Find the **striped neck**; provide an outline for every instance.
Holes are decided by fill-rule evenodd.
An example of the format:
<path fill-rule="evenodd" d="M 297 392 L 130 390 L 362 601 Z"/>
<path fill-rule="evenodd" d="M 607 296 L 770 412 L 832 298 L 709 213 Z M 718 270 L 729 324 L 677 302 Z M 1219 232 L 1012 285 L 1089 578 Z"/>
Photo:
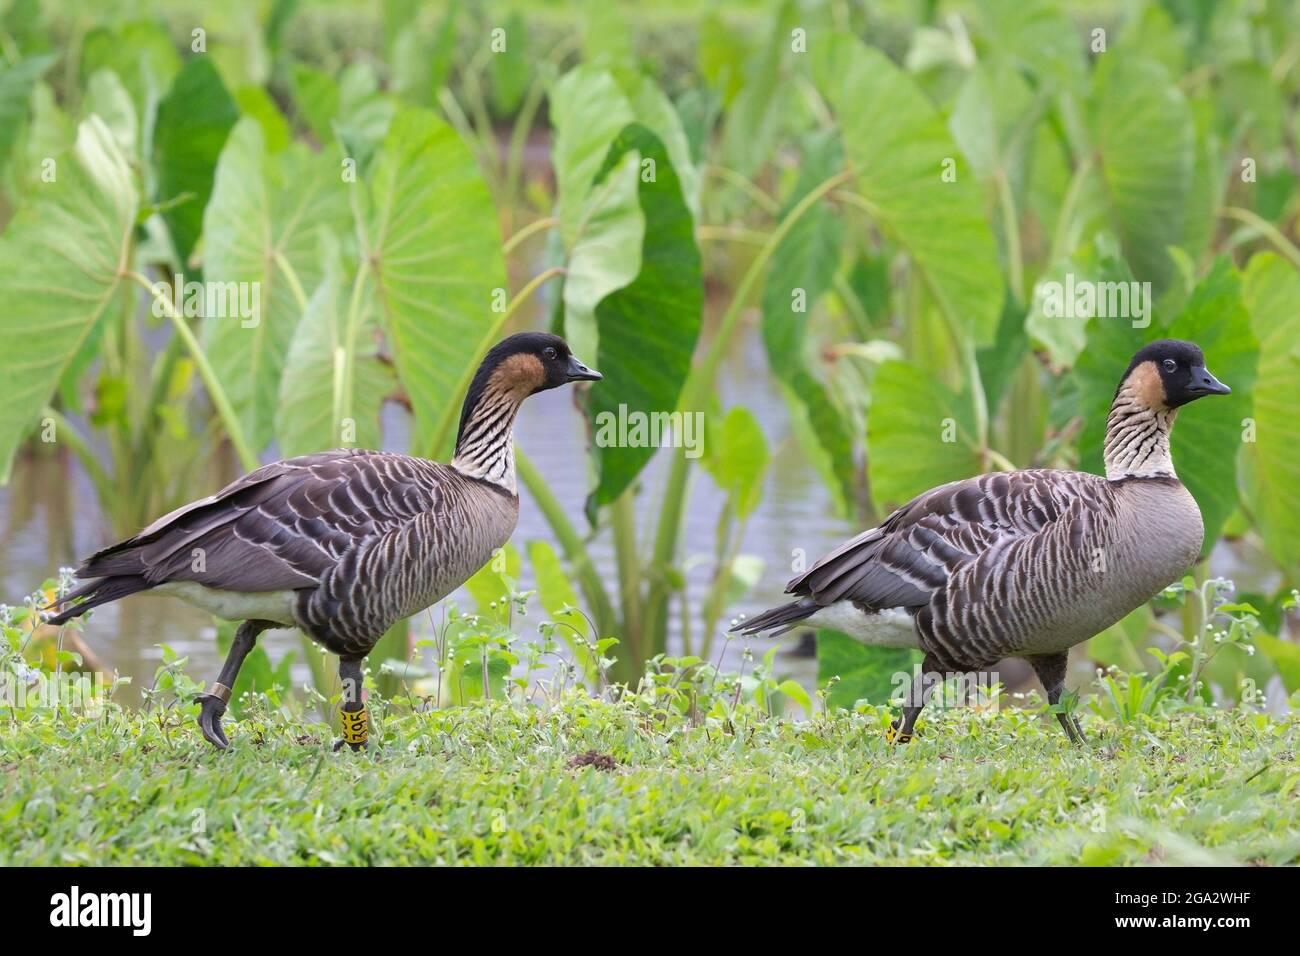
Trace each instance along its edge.
<path fill-rule="evenodd" d="M 1108 416 L 1104 445 L 1104 459 L 1107 478 L 1112 481 L 1128 478 L 1177 478 L 1170 454 L 1169 438 L 1178 409 L 1155 407 L 1139 393 L 1140 389 L 1126 381 L 1118 390 Z"/>
<path fill-rule="evenodd" d="M 482 391 L 468 397 L 451 466 L 466 476 L 496 484 L 513 495 L 518 495 L 513 450 L 513 427 L 523 395 L 517 388 L 503 387 L 499 382 L 489 382 Z"/>

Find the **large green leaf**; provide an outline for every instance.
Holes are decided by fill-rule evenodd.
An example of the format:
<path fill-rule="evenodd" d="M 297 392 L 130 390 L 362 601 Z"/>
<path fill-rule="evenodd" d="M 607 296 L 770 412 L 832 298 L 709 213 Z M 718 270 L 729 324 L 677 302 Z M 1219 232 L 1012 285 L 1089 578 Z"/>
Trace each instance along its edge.
<path fill-rule="evenodd" d="M 1287 692 L 1293 694 L 1300 690 L 1300 644 L 1293 643 L 1268 634 L 1260 633 L 1253 637 L 1254 642 L 1274 666 Z"/>
<path fill-rule="evenodd" d="M 833 284 L 845 231 L 842 222 L 826 204 L 817 204 L 805 212 L 792 226 L 772 254 L 762 297 L 762 331 L 771 370 L 787 387 L 783 391 L 787 398 L 799 402 L 813 427 L 809 431 L 823 451 L 835 480 L 837 499 L 846 505 L 853 500 L 856 470 L 852 437 L 826 386 L 812 372 L 813 356 L 805 344 L 806 323 L 812 310 Z M 782 216 L 843 164 L 842 150 L 834 136 L 824 133 L 807 136 L 799 179 Z"/>
<path fill-rule="evenodd" d="M 920 661 L 920 653 L 910 649 L 867 646 L 848 636 L 832 630 L 819 629 L 816 633 L 819 687 L 824 687 L 834 679 L 827 700 L 828 706 L 851 709 L 859 699 L 878 704 L 887 703 L 895 694 L 911 687 L 914 665 Z"/>
<path fill-rule="evenodd" d="M 973 412 L 968 398 L 956 394 L 915 365 L 891 360 L 880 365 L 875 378 L 867 426 L 868 446 L 868 468 L 872 497 L 881 511 L 891 510 L 932 487 L 974 475 L 980 471 Z"/>
<path fill-rule="evenodd" d="M 710 423 L 704 464 L 717 483 L 732 498 L 738 516 L 742 518 L 750 514 L 761 499 L 761 483 L 768 461 L 768 449 L 761 427 L 750 411 L 743 406 L 737 405 L 730 408 L 722 421 Z"/>
<path fill-rule="evenodd" d="M 1178 244 L 1183 234 L 1188 199 L 1193 184 L 1195 129 L 1185 97 L 1158 63 L 1128 56 L 1100 58 L 1092 107 L 1093 137 L 1114 227 L 1123 242 L 1125 254 L 1139 280 L 1154 282 L 1158 292 L 1168 279 L 1172 266 L 1166 247 Z"/>
<path fill-rule="evenodd" d="M 102 68 L 111 69 L 118 75 L 131 96 L 137 115 L 143 118 L 152 114 L 153 108 L 164 94 L 181 68 L 181 60 L 165 27 L 157 21 L 141 20 L 118 25 L 96 27 L 87 33 L 83 41 L 81 66 L 83 81 Z"/>
<path fill-rule="evenodd" d="M 1005 290 L 994 240 L 984 215 L 983 194 L 970 167 L 965 164 L 942 118 L 914 81 L 879 52 L 850 37 L 836 36 L 814 50 L 818 82 L 835 110 L 848 160 L 856 173 L 857 188 L 873 209 L 873 220 L 908 252 L 940 306 L 952 321 L 970 330 L 979 345 L 994 341 Z M 944 181 L 945 161 L 955 162 L 956 180 Z"/>
<path fill-rule="evenodd" d="M 1080 412 L 1085 422 L 1079 443 L 1081 469 L 1103 473 L 1102 448 L 1108 411 L 1119 379 L 1134 353 L 1147 342 L 1166 336 L 1194 341 L 1204 350 L 1208 367 L 1234 390 L 1231 396 L 1205 398 L 1181 410 L 1171 440 L 1171 452 L 1178 475 L 1196 499 L 1205 522 L 1205 550 L 1211 548 L 1237 503 L 1236 461 L 1243 439 L 1243 422 L 1251 413 L 1258 347 L 1241 295 L 1241 280 L 1230 262 L 1225 257 L 1198 283 L 1180 316 L 1165 328 L 1153 321 L 1148 328 L 1136 328 L 1126 319 L 1094 319 L 1089 325 L 1087 344 L 1074 371 L 1081 389 Z M 1124 277 L 1123 264 L 1109 259 L 1110 280 Z"/>
<path fill-rule="evenodd" d="M 230 307 L 224 314 L 205 316 L 202 326 L 205 350 L 253 448 L 260 449 L 270 442 L 286 353 L 303 309 L 298 296 L 316 288 L 321 279 L 317 234 L 319 228 L 339 229 L 347 222 L 347 186 L 341 180 L 336 162 L 326 154 L 317 155 L 299 144 L 268 157 L 260 125 L 250 117 L 237 123 L 222 151 L 204 221 L 205 248 L 204 274 L 208 289 L 235 282 L 249 294 L 256 287 L 257 299 L 241 294 L 243 304 L 259 303 L 261 313 L 252 317 Z"/>
<path fill-rule="evenodd" d="M 19 131 L 26 119 L 33 87 L 55 60 L 54 55 L 43 55 L 22 60 L 11 66 L 0 68 L 0 166 L 7 161 Z"/>
<path fill-rule="evenodd" d="M 780 0 L 775 6 L 769 30 L 760 49 L 748 60 L 738 92 L 725 114 L 719 145 L 720 163 L 748 177 L 771 158 L 783 124 L 792 114 L 798 91 L 788 75 L 798 57 L 791 48 L 792 29 L 796 27 L 808 28 L 806 17 L 810 11 L 789 0 Z"/>
<path fill-rule="evenodd" d="M 346 313 L 348 301 L 339 266 L 336 242 L 324 242 L 324 275 L 302 313 L 287 352 L 279 385 L 279 403 L 275 411 L 276 433 L 281 455 L 290 456 L 337 447 L 379 448 L 381 437 L 379 415 L 383 400 L 395 385 L 391 367 L 378 358 L 372 321 L 363 323 L 351 347 L 354 351 L 350 385 L 344 372 L 344 358 L 347 347 Z"/>
<path fill-rule="evenodd" d="M 1300 275 L 1289 263 L 1271 254 L 1257 254 L 1250 262 L 1243 279 L 1243 295 L 1260 348 L 1257 385 L 1254 391 L 1255 442 L 1246 446 L 1252 474 L 1250 489 L 1254 515 L 1267 547 L 1276 560 L 1294 574 L 1300 570 L 1300 389 L 1296 388 L 1300 378 Z"/>
<path fill-rule="evenodd" d="M 154 142 L 158 179 L 155 200 L 171 201 L 188 195 L 188 200 L 170 205 L 164 215 L 182 267 L 186 264 L 200 234 L 205 209 L 212 191 L 218 159 L 229 133 L 239 117 L 238 106 L 228 92 L 215 68 L 206 56 L 198 56 L 187 61 L 175 78 L 165 99 L 160 103 Z"/>
<path fill-rule="evenodd" d="M 80 125 L 73 152 L 59 161 L 56 181 L 42 184 L 20 206 L 0 239 L 0 355 L 5 355 L 7 382 L 4 402 L 0 404 L 0 479 L 7 481 L 16 448 L 55 389 L 63 371 L 117 300 L 123 270 L 130 265 L 129 253 L 138 197 L 133 178 L 107 127 L 95 116 Z"/>
<path fill-rule="evenodd" d="M 595 307 L 607 294 L 632 282 L 641 266 L 640 251 L 646 223 L 638 201 L 635 153 L 626 155 L 618 175 L 605 176 L 597 189 L 592 184 L 615 137 L 634 117 L 631 105 L 611 74 L 590 66 L 579 66 L 556 81 L 549 94 L 549 108 L 555 135 L 552 159 L 556 172 L 557 188 L 556 213 L 567 263 L 564 284 L 564 333 L 576 355 L 595 355 L 597 346 Z"/>
<path fill-rule="evenodd" d="M 629 122 L 640 122 L 664 143 L 691 214 L 697 213 L 698 174 L 692 162 L 686 136 L 675 110 L 651 78 L 637 73 L 624 77 L 589 64 L 571 70 L 552 85 L 549 97 L 551 119 L 556 132 L 553 156 L 557 182 L 556 214 L 560 222 L 560 237 L 567 258 L 563 294 L 565 335 L 577 355 L 595 355 L 597 350 L 595 307 L 609 293 L 627 285 L 638 275 L 645 222 L 638 199 L 637 156 L 631 151 L 624 156 L 617 175 L 605 175 L 595 183 L 612 141 Z"/>
<path fill-rule="evenodd" d="M 422 454 L 441 457 L 451 450 L 466 374 L 491 344 L 494 290 L 507 288 L 496 211 L 473 156 L 454 131 L 430 112 L 405 108 L 393 118 L 371 178 L 371 210 L 365 228 L 365 253 L 377 285 L 377 300 L 386 329 L 394 344 L 398 374 L 410 398 L 415 418 L 414 450 Z"/>
<path fill-rule="evenodd" d="M 1013 61 L 1020 70 L 1036 77 L 1036 85 L 1051 90 L 1073 90 L 1083 85 L 1087 77 L 1086 59 L 1076 24 L 1051 0 L 986 0 L 972 8 L 990 47 L 989 55 Z"/>
<path fill-rule="evenodd" d="M 595 308 L 599 341 L 596 366 L 605 377 L 589 391 L 588 409 L 597 428 L 606 415 L 618 418 L 621 405 L 642 415 L 673 411 L 686 378 L 700 330 L 703 304 L 701 260 L 694 236 L 694 223 L 664 144 L 648 127 L 632 122 L 616 138 L 596 179 L 596 189 L 604 176 L 635 174 L 640 205 L 646 222 L 639 274 L 631 284 L 610 293 Z M 599 442 L 594 450 L 599 478 L 588 500 L 588 512 L 619 497 L 653 455 L 654 447 L 601 447 Z M 630 171 L 622 159 L 633 150 L 641 157 Z M 683 415 L 703 410 L 685 409 Z"/>

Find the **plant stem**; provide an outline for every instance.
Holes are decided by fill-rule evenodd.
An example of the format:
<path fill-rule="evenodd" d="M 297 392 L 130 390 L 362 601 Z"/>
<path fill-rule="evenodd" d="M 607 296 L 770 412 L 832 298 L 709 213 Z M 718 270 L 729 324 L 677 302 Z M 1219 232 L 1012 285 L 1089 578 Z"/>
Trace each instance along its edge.
<path fill-rule="evenodd" d="M 522 449 L 515 448 L 516 469 L 518 476 L 530 493 L 554 533 L 595 618 L 597 637 L 611 633 L 616 623 L 614 610 L 599 574 L 591 560 L 584 541 L 569 521 L 564 509 L 542 476 Z"/>
<path fill-rule="evenodd" d="M 46 406 L 42 412 L 42 417 L 48 417 L 54 421 L 57 434 L 63 437 L 79 458 L 96 487 L 102 500 L 109 500 L 110 485 L 108 476 L 99 462 L 93 448 L 62 413 L 50 406 Z"/>
<path fill-rule="evenodd" d="M 555 217 L 547 217 L 536 220 L 512 235 L 504 244 L 502 248 L 502 255 L 508 258 L 519 245 L 535 234 L 551 228 L 559 224 L 559 219 Z"/>
<path fill-rule="evenodd" d="M 1065 253 L 1075 208 L 1082 194 L 1082 190 L 1091 172 L 1093 164 L 1093 156 L 1087 155 L 1079 163 L 1075 170 L 1060 208 L 1048 260 L 1049 266 L 1057 263 Z"/>
<path fill-rule="evenodd" d="M 1258 231 L 1280 252 L 1300 269 L 1300 250 L 1283 235 L 1274 225 L 1250 210 L 1238 207 L 1224 207 L 1221 211 L 1222 216 L 1250 226 Z"/>
<path fill-rule="evenodd" d="M 565 267 L 554 266 L 535 276 L 514 296 L 507 307 L 488 327 L 475 353 L 475 357 L 483 355 L 499 336 L 502 328 L 508 323 L 520 306 L 526 302 L 540 286 L 553 277 L 566 274 Z M 459 416 L 460 408 L 452 403 L 446 403 L 435 427 L 427 454 L 437 455 L 447 441 L 452 424 Z M 452 394 L 458 396 L 465 394 L 476 370 L 476 363 L 470 363 L 463 372 Z"/>
<path fill-rule="evenodd" d="M 995 178 L 999 203 L 1001 209 L 1008 264 L 1009 281 L 1017 304 L 1024 303 L 1024 269 L 1018 218 L 1015 202 L 1005 171 L 999 168 Z"/>
<path fill-rule="evenodd" d="M 792 208 L 755 256 L 734 293 L 712 343 L 703 360 L 694 366 L 683 388 L 678 407 L 684 410 L 696 409 L 703 406 L 714 383 L 717 371 L 745 303 L 775 250 L 798 220 L 822 198 L 852 177 L 852 171 L 846 169 L 825 180 L 809 192 Z M 649 590 L 643 626 L 651 645 L 651 654 L 661 652 L 666 646 L 667 603 L 669 594 L 668 571 L 675 557 L 686 495 L 689 461 L 681 449 L 672 457 L 649 569 Z"/>
<path fill-rule="evenodd" d="M 258 457 L 248 444 L 239 421 L 199 342 L 181 316 L 177 314 L 170 301 L 156 292 L 153 284 L 143 275 L 134 270 L 125 272 L 125 276 L 143 287 L 159 302 L 191 355 L 208 391 L 211 400 L 226 429 L 228 437 L 244 468 L 250 472 L 259 466 Z"/>
<path fill-rule="evenodd" d="M 765 212 L 774 216 L 779 213 L 780 204 L 750 180 L 738 172 L 722 165 L 714 164 L 705 164 L 700 171 L 703 176 L 715 178 L 729 183 L 739 188 L 758 204 Z"/>
<path fill-rule="evenodd" d="M 613 503 L 611 513 L 619 580 L 624 640 L 633 648 L 633 658 L 638 661 L 644 661 L 644 635 L 642 631 L 642 596 L 640 592 L 641 576 L 640 560 L 637 549 L 635 491 L 630 486 Z"/>

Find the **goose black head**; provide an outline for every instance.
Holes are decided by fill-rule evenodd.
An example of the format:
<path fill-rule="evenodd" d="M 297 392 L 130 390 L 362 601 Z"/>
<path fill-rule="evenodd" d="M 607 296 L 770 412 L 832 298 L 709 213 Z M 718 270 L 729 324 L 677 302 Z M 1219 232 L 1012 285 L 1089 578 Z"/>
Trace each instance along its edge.
<path fill-rule="evenodd" d="M 511 393 L 521 398 L 534 393 L 577 381 L 599 381 L 602 374 L 587 367 L 573 355 L 565 341 L 556 335 L 542 332 L 526 332 L 509 336 L 490 349 L 482 361 L 470 389 L 471 393 L 490 384 L 504 393 Z"/>
<path fill-rule="evenodd" d="M 1137 397 L 1151 408 L 1175 409 L 1207 395 L 1228 395 L 1232 390 L 1216 378 L 1206 367 L 1202 350 L 1192 342 L 1164 338 L 1146 345 L 1135 354 L 1120 383 L 1120 388 L 1128 386 Z"/>
<path fill-rule="evenodd" d="M 530 395 L 576 381 L 599 381 L 602 377 L 600 373 L 587 367 L 573 355 L 565 341 L 558 336 L 541 332 L 525 332 L 507 337 L 488 351 L 472 379 L 462 407 L 459 435 L 463 437 L 468 422 L 479 410 L 497 407 L 502 403 L 515 407 Z"/>

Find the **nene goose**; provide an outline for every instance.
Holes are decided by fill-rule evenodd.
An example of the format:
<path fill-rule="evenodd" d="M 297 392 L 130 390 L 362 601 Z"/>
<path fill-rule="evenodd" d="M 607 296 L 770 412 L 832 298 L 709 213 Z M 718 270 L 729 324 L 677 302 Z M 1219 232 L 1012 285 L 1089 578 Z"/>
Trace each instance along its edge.
<path fill-rule="evenodd" d="M 1201 349 L 1189 342 L 1162 339 L 1138 350 L 1120 381 L 1109 412 L 1104 443 L 1105 476 L 1060 470 L 1025 470 L 981 475 L 930 489 L 888 516 L 880 526 L 863 532 L 825 556 L 786 587 L 798 600 L 769 610 L 732 628 L 746 634 L 786 630 L 801 621 L 842 631 L 868 644 L 920 648 L 925 658 L 905 697 L 902 718 L 891 723 L 889 739 L 906 742 L 930 693 L 946 674 L 983 670 L 1004 657 L 1022 657 L 1032 665 L 1053 706 L 1063 691 L 1068 649 L 1112 625 L 1181 576 L 1198 559 L 1205 531 L 1196 502 L 1177 478 L 1170 456 L 1170 432 L 1179 408 L 1201 396 L 1230 394 L 1230 389 L 1207 371 Z M 1072 742 L 1083 743 L 1082 732 L 1070 714 L 1057 714 Z"/>
<path fill-rule="evenodd" d="M 263 629 L 295 625 L 339 657 L 344 735 L 334 749 L 346 742 L 356 751 L 367 743 L 368 723 L 362 692 L 362 660 L 391 625 L 435 603 L 462 584 L 507 542 L 515 527 L 519 510 L 512 442 L 513 425 L 520 403 L 531 394 L 572 382 L 602 378 L 576 359 L 562 339 L 545 333 L 522 333 L 505 339 L 489 351 L 472 379 L 463 405 L 453 460 L 446 465 L 404 455 L 362 450 L 336 450 L 287 459 L 261 467 L 219 491 L 164 516 L 136 536 L 95 553 L 76 570 L 83 583 L 56 604 L 64 608 L 49 620 L 57 625 L 103 604 L 146 589 L 173 595 L 222 618 L 242 621 L 216 682 L 201 700 L 200 727 L 205 738 L 220 750 L 230 745 L 221 724 L 240 667 Z"/>

